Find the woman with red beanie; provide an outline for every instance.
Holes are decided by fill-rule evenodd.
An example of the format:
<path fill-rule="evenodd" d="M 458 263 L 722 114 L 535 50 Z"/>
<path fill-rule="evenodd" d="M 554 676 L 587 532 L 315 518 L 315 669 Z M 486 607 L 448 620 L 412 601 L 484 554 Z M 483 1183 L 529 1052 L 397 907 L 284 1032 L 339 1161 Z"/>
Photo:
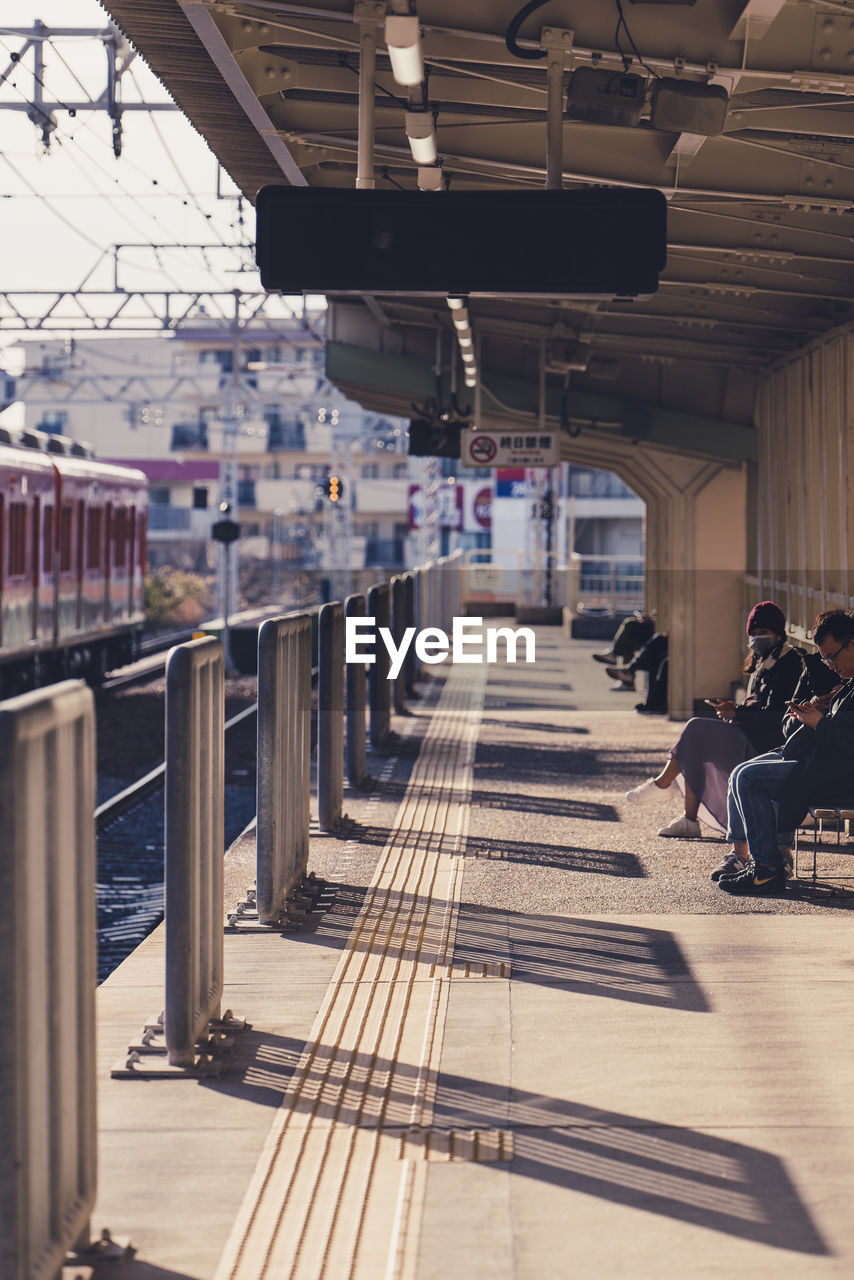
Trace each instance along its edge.
<path fill-rule="evenodd" d="M 716 719 L 697 717 L 689 720 L 660 772 L 626 793 L 626 799 L 635 804 L 680 790 L 684 796 L 684 813 L 657 833 L 665 837 L 701 837 L 700 821 L 722 834 L 726 830 L 727 814 L 726 799 L 729 774 L 738 765 L 783 743 L 783 720 L 788 711 L 787 705 L 804 670 L 805 654 L 786 639 L 786 619 L 781 609 L 769 600 L 754 605 L 746 627 L 751 653 L 744 671 L 749 674 L 746 699 L 739 705 L 728 699 L 715 700 Z"/>

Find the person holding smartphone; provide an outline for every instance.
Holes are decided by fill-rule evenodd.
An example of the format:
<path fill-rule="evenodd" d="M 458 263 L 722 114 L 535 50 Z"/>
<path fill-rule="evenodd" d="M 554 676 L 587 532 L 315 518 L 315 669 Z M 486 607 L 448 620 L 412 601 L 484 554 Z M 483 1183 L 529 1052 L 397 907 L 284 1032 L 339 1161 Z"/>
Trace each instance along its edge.
<path fill-rule="evenodd" d="M 625 793 L 629 803 L 642 803 L 666 793 L 683 797 L 683 813 L 658 831 L 662 837 L 701 838 L 701 822 L 722 835 L 727 822 L 727 786 L 730 773 L 739 764 L 774 747 L 783 742 L 783 721 L 789 710 L 787 705 L 804 670 L 805 653 L 787 640 L 785 615 L 775 603 L 766 600 L 753 606 L 746 627 L 749 651 L 744 671 L 749 676 L 745 701 L 739 705 L 727 698 L 709 699 L 717 718 L 697 717 L 689 720 L 659 773 Z"/>
<path fill-rule="evenodd" d="M 850 804 L 854 794 L 854 614 L 838 608 L 819 615 L 814 624 L 814 638 L 822 662 L 831 670 L 835 684 L 833 693 L 798 702 L 793 695 L 790 705 L 791 719 L 798 726 L 783 746 L 736 766 L 730 777 L 728 799 L 728 837 L 732 842 L 732 854 L 742 865 L 719 877 L 719 888 L 735 895 L 775 895 L 786 887 L 786 864 L 794 839 L 794 832 L 811 806 Z"/>

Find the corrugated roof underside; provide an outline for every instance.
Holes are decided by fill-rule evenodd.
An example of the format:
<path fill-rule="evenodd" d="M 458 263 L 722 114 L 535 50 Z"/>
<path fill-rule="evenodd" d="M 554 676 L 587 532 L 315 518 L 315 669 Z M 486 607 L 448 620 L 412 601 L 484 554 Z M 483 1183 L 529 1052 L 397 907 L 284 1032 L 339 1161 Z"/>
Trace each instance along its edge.
<path fill-rule="evenodd" d="M 247 197 L 253 201 L 259 188 L 267 183 L 283 183 L 286 179 L 267 147 L 243 112 L 196 33 L 175 0 L 101 0 L 103 8 L 136 48 L 217 157 L 224 168 Z"/>

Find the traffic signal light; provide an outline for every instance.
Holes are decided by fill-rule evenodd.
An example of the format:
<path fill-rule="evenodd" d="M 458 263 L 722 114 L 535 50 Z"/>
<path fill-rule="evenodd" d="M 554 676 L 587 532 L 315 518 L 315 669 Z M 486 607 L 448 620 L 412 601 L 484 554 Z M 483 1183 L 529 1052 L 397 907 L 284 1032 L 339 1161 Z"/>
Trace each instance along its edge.
<path fill-rule="evenodd" d="M 334 503 L 339 501 L 343 493 L 343 485 L 339 476 L 335 475 L 330 475 L 326 478 L 325 487 L 325 491 L 330 501 Z"/>

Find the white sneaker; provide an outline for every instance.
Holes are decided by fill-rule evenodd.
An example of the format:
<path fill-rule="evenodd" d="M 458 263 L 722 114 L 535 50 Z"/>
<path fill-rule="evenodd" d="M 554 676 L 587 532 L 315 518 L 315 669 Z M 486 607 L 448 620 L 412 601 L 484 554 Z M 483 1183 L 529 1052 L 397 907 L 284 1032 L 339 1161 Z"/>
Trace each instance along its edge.
<path fill-rule="evenodd" d="M 626 800 L 632 803 L 642 803 L 654 799 L 661 799 L 672 796 L 676 790 L 674 782 L 666 788 L 662 788 L 657 785 L 654 778 L 651 777 L 625 793 Z"/>
<path fill-rule="evenodd" d="M 697 838 L 703 835 L 698 821 L 689 819 L 683 815 L 659 830 L 658 835 L 665 837 Z"/>

